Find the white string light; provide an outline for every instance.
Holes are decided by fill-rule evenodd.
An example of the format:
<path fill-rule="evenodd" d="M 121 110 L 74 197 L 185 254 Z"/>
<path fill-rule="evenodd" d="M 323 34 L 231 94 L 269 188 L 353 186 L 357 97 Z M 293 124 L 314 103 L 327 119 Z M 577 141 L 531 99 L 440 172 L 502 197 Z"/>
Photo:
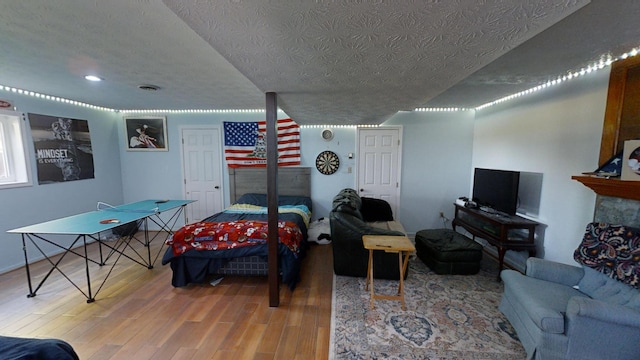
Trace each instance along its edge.
<path fill-rule="evenodd" d="M 312 125 L 300 125 L 300 128 L 365 128 L 378 127 L 381 125 L 373 124 L 363 124 L 357 125 L 335 124 L 331 124 L 319 125 L 316 124 Z"/>
<path fill-rule="evenodd" d="M 548 82 L 537 86 L 533 88 L 516 93 L 476 107 L 475 110 L 480 110 L 526 95 L 539 91 L 550 86 L 554 86 L 581 76 L 583 76 L 612 65 L 616 61 L 626 59 L 638 55 L 638 49 L 635 48 L 625 53 L 616 58 L 612 58 L 610 55 L 606 57 L 606 60 L 601 59 L 601 60 L 577 71 L 571 72 L 554 80 Z"/>
<path fill-rule="evenodd" d="M 451 112 L 466 111 L 470 109 L 453 107 L 449 107 L 447 108 L 418 108 L 414 109 L 414 111 L 419 112 Z"/>
<path fill-rule="evenodd" d="M 219 113 L 263 113 L 267 111 L 264 109 L 146 109 L 128 109 L 126 110 L 118 110 L 118 112 L 125 113 L 165 113 L 196 114 Z M 283 110 L 278 109 L 279 113 Z"/>
<path fill-rule="evenodd" d="M 56 102 L 61 102 L 76 106 L 85 107 L 98 110 L 106 111 L 115 112 L 116 110 L 104 107 L 88 104 L 77 101 L 64 98 L 56 97 L 49 95 L 38 93 L 17 88 L 8 86 L 0 85 L 0 89 L 5 91 L 44 99 Z"/>

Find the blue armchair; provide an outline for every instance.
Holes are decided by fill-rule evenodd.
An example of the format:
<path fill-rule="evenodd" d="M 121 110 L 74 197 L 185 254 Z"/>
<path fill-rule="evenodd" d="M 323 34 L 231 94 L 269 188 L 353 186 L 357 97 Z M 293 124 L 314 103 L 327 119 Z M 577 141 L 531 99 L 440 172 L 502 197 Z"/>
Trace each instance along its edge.
<path fill-rule="evenodd" d="M 578 267 L 535 258 L 529 258 L 525 275 L 512 270 L 505 270 L 500 274 L 505 286 L 500 308 L 514 328 L 530 359 L 640 359 L 640 229 L 618 225 L 590 223 L 584 237 L 574 254 L 574 258 L 582 267 Z"/>

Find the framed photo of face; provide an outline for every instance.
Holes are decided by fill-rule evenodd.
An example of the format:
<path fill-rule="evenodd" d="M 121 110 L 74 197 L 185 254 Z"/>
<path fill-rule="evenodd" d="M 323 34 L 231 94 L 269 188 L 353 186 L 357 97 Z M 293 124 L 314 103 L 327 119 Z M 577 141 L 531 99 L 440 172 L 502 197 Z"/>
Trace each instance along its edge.
<path fill-rule="evenodd" d="M 166 117 L 162 116 L 133 116 L 129 117 L 124 117 L 124 123 L 127 151 L 168 151 Z"/>

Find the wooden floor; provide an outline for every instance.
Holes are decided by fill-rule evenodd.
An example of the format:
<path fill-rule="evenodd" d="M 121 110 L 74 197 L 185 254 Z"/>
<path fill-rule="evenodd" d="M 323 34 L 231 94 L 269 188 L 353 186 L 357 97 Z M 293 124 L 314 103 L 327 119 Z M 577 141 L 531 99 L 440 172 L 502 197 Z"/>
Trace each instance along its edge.
<path fill-rule="evenodd" d="M 192 285 L 182 288 L 172 288 L 170 266 L 162 266 L 159 259 L 151 270 L 124 258 L 119 261 L 93 303 L 87 303 L 85 297 L 55 270 L 34 298 L 26 298 L 28 291 L 25 268 L 0 275 L 0 335 L 22 337 L 57 338 L 69 341 L 82 360 L 89 359 L 328 359 L 329 346 L 332 281 L 333 272 L 331 246 L 314 244 L 303 261 L 302 280 L 293 292 L 285 286 L 280 287 L 280 307 L 269 307 L 267 277 L 225 277 L 219 285 Z M 79 281 L 79 287 L 86 292 L 86 277 L 84 260 L 74 256 L 64 260 L 62 267 L 72 279 Z M 47 270 L 48 262 L 41 261 L 31 266 L 32 276 L 41 278 Z M 92 278 L 104 277 L 108 270 L 106 266 L 91 265 Z M 97 244 L 91 244 L 89 253 L 97 256 Z M 160 243 L 152 247 L 159 250 Z"/>

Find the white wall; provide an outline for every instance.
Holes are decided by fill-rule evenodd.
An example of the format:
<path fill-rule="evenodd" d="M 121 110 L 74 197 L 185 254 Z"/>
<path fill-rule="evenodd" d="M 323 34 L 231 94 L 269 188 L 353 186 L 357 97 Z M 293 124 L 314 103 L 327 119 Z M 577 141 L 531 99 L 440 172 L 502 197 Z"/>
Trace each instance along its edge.
<path fill-rule="evenodd" d="M 421 229 L 440 228 L 444 225 L 438 213 L 443 212 L 448 219 L 452 219 L 454 214 L 454 202 L 458 197 L 468 195 L 471 172 L 471 154 L 473 141 L 474 115 L 473 111 L 463 112 L 400 112 L 384 124 L 403 126 L 401 199 L 398 218 L 410 236 Z M 447 226 L 452 226 L 448 221 Z"/>
<path fill-rule="evenodd" d="M 168 151 L 149 152 L 145 151 L 127 151 L 126 141 L 123 116 L 136 116 L 140 114 L 120 114 L 118 121 L 118 131 L 120 142 L 120 160 L 122 168 L 123 193 L 125 203 L 133 202 L 141 200 L 158 198 L 165 199 L 184 199 L 183 188 L 183 180 L 181 164 L 181 136 L 180 127 L 202 125 L 219 127 L 222 135 L 222 121 L 257 121 L 265 119 L 264 114 L 254 113 L 235 113 L 223 114 L 217 113 L 207 114 L 185 113 L 170 113 L 166 114 L 158 113 L 152 115 L 166 116 L 167 120 Z M 228 173 L 225 165 L 223 181 L 225 200 L 225 205 L 229 202 L 228 187 Z"/>
<path fill-rule="evenodd" d="M 98 201 L 117 204 L 122 203 L 122 188 L 120 162 L 117 155 L 118 151 L 117 115 L 113 113 L 44 100 L 16 93 L 1 93 L 2 98 L 12 100 L 20 112 L 66 117 L 88 121 L 92 144 L 95 178 L 61 183 L 38 185 L 33 142 L 27 125 L 28 137 L 26 145 L 31 162 L 33 181 L 32 186 L 0 190 L 0 238 L 3 248 L 0 252 L 0 273 L 25 265 L 20 235 L 6 233 L 7 230 L 94 210 Z M 34 247 L 28 245 L 29 259 L 42 258 Z M 42 246 L 46 253 L 56 253 L 60 250 L 52 246 Z M 67 237 L 58 237 L 57 241 L 68 245 L 72 239 Z"/>
<path fill-rule="evenodd" d="M 545 224 L 543 237 L 538 245 L 538 256 L 574 265 L 573 252 L 582 238 L 586 224 L 592 220 L 596 194 L 570 177 L 585 171 L 594 171 L 597 167 L 608 83 L 608 71 L 603 70 L 507 103 L 476 112 L 476 116 L 473 149 L 473 167 L 482 167 L 543 173 L 539 221 Z"/>
<path fill-rule="evenodd" d="M 321 138 L 321 133 L 324 128 L 306 128 L 301 131 L 301 142 L 302 146 L 301 153 L 303 166 L 308 166 L 312 168 L 312 183 L 313 215 L 314 219 L 323 218 L 328 218 L 331 208 L 333 198 L 342 188 L 356 188 L 355 168 L 356 154 L 356 128 L 351 128 L 329 127 L 333 130 L 334 138 L 330 141 L 326 141 Z M 337 172 L 331 175 L 326 175 L 322 174 L 315 169 L 315 160 L 318 154 L 326 149 L 334 152 L 339 156 L 340 166 Z M 353 160 L 348 158 L 349 152 L 354 154 Z M 347 170 L 351 167 L 351 173 Z"/>

